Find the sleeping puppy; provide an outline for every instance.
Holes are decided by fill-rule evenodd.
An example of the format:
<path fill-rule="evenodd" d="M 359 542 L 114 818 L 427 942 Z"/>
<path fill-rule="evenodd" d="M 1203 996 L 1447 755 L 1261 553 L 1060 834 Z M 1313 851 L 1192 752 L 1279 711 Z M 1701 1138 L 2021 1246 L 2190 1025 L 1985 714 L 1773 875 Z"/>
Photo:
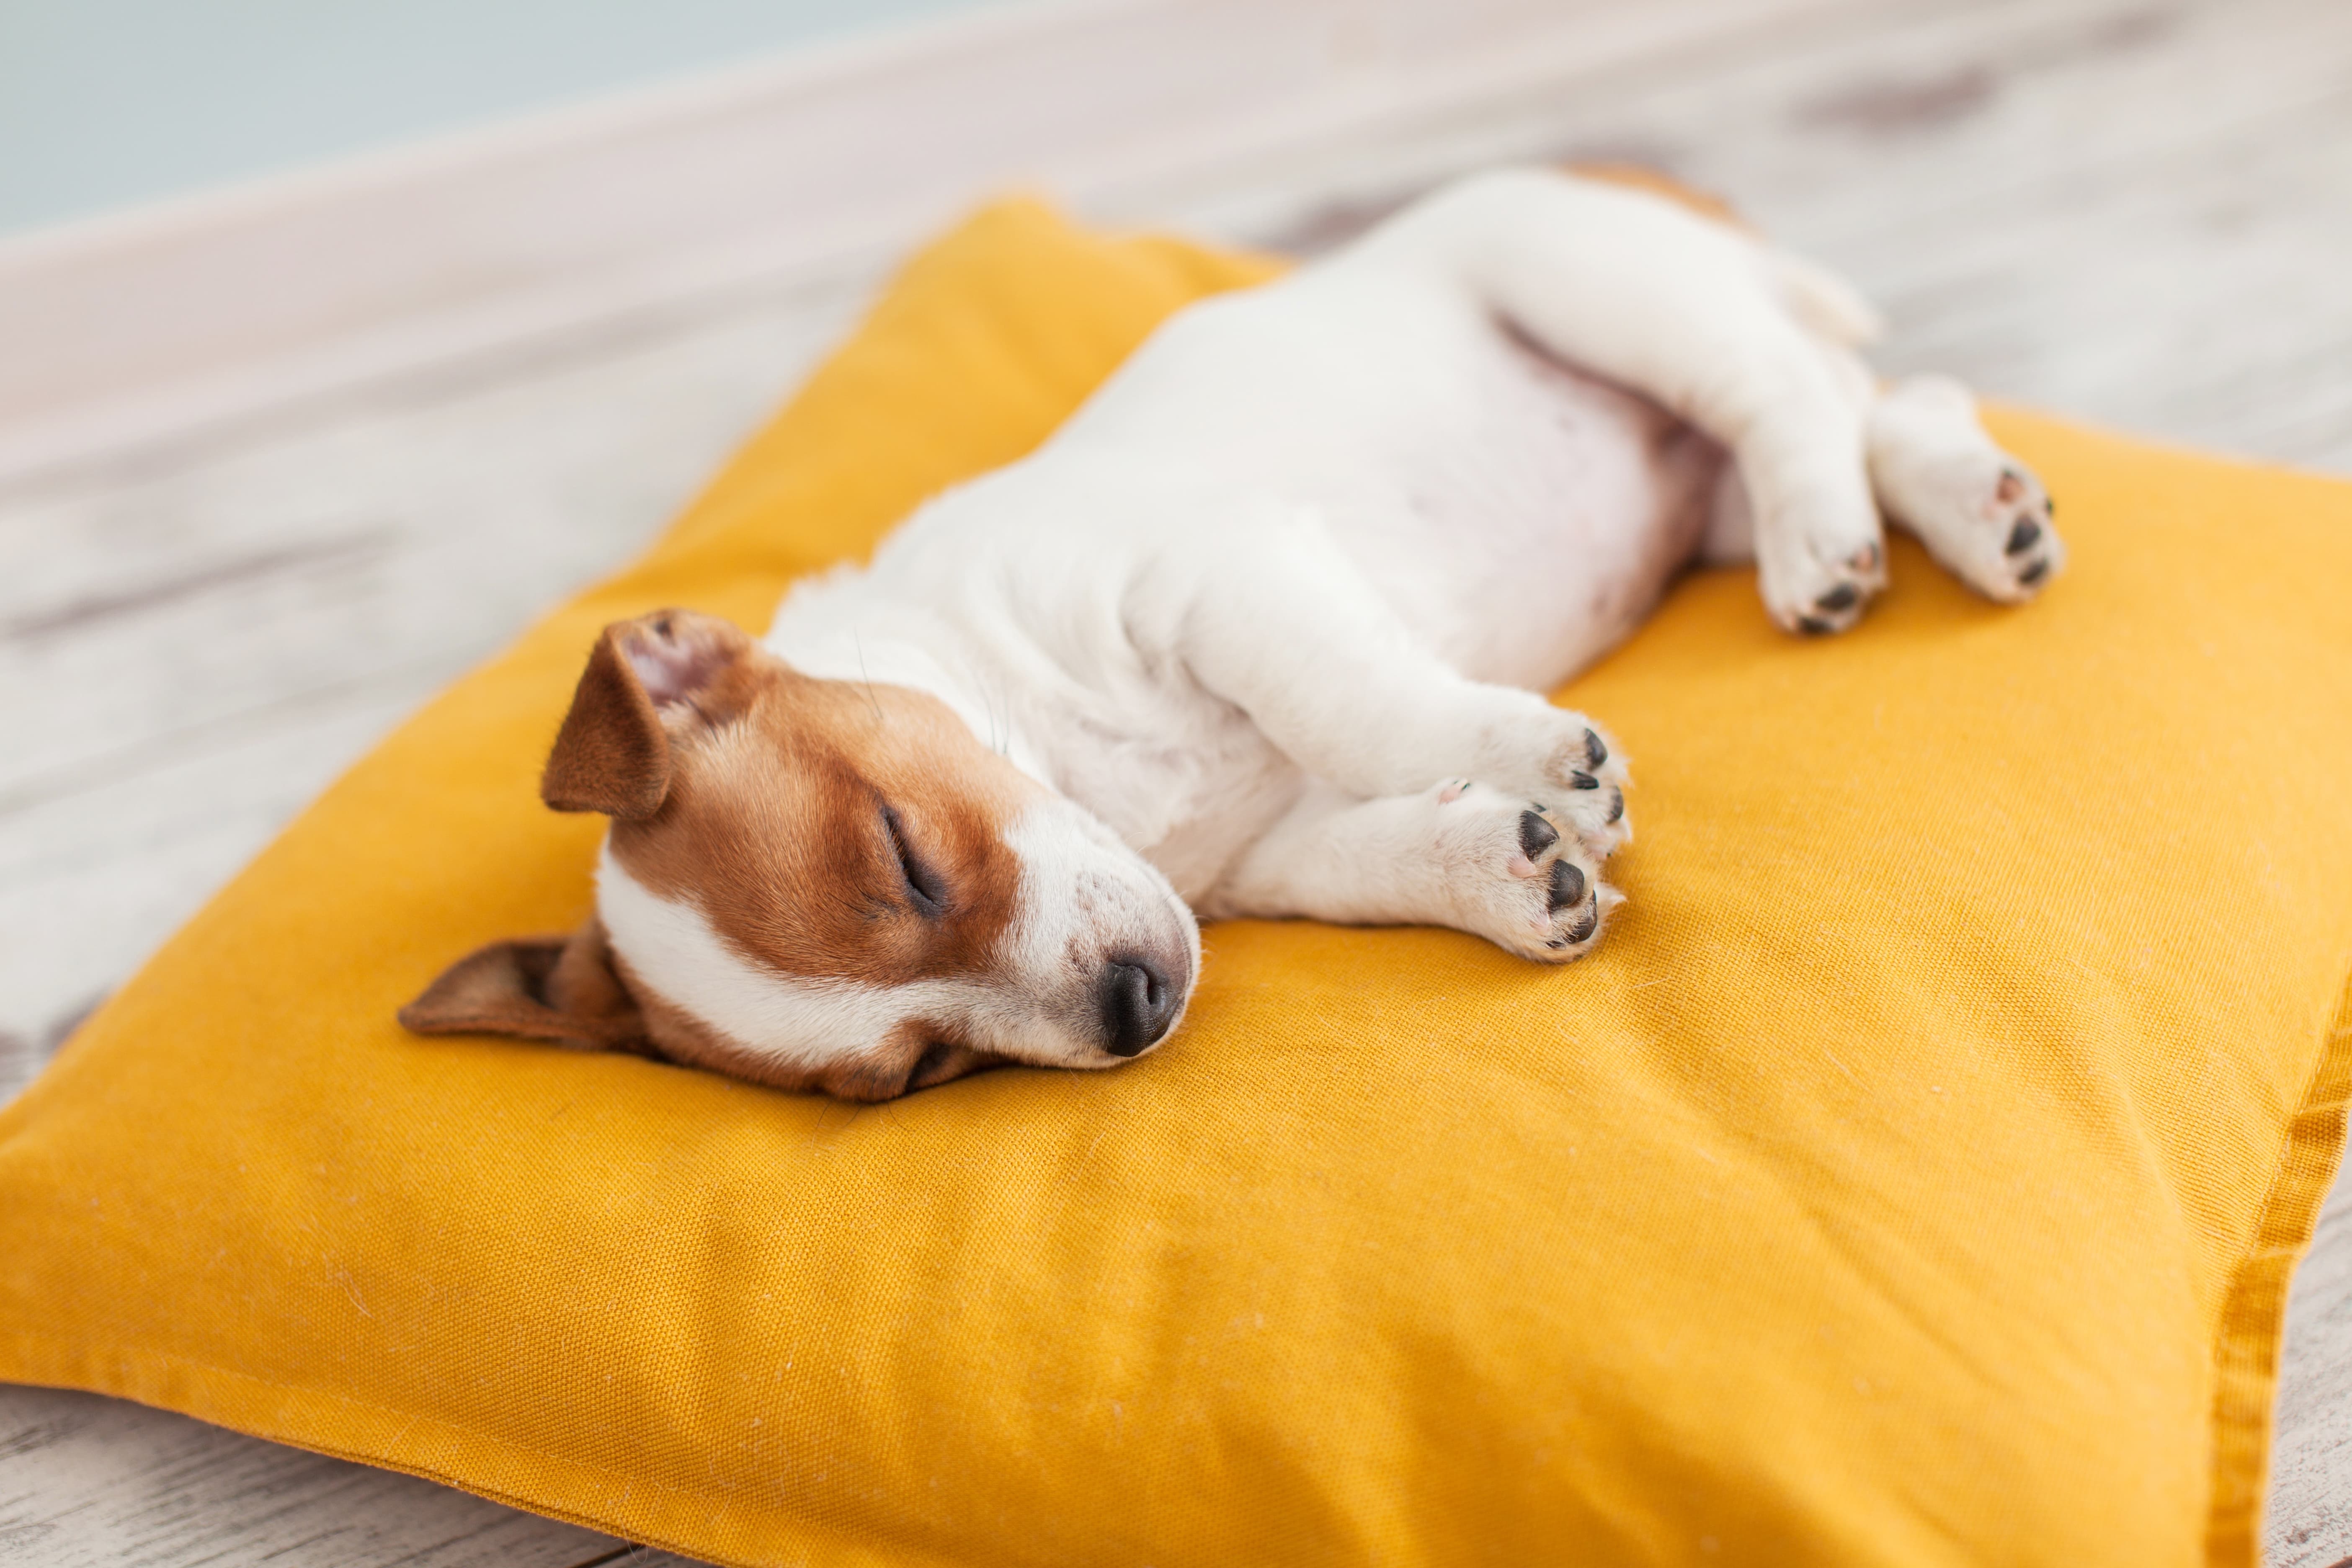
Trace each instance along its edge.
<path fill-rule="evenodd" d="M 592 654 L 543 774 L 548 805 L 609 816 L 593 919 L 570 937 L 502 943 L 463 959 L 402 1015 L 419 1032 L 488 1030 L 652 1054 L 770 1084 L 880 1100 L 1002 1062 L 1105 1068 L 1150 1049 L 1178 1024 L 1200 966 L 1196 914 L 1451 926 L 1544 963 L 1591 952 L 1620 900 L 1603 868 L 1629 835 L 1626 758 L 1601 723 L 1542 697 L 1627 637 L 1687 563 L 1753 559 L 1771 618 L 1797 634 L 1845 629 L 1885 583 L 1882 515 L 1988 598 L 2024 601 L 2063 563 L 2042 486 L 1979 428 L 1969 394 L 1939 379 L 1878 387 L 1853 351 L 1874 331 L 1870 310 L 1830 275 L 1665 195 L 1611 181 L 1528 169 L 1462 181 L 1282 281 L 1200 302 L 1172 318 L 1032 456 L 929 500 L 872 560 L 794 587 L 762 641 L 713 617 L 672 610 L 609 626 Z"/>

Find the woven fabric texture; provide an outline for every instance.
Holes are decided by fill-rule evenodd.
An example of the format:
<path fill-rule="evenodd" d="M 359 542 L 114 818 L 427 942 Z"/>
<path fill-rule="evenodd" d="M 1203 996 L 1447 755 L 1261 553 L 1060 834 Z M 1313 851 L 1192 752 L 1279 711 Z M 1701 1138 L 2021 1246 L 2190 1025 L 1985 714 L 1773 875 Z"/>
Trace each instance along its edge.
<path fill-rule="evenodd" d="M 1800 641 L 1770 629 L 1744 572 L 1695 575 L 1635 640 L 1565 695 L 1611 723 L 1633 761 L 1640 838 L 1616 864 L 1631 900 L 1595 957 L 1548 970 L 1447 931 L 1217 925 L 1188 1024 L 1160 1052 L 1108 1074 L 1003 1071 L 861 1110 L 637 1059 L 402 1033 L 394 1010 L 467 948 L 581 918 L 599 824 L 541 809 L 534 777 L 597 627 L 666 603 L 762 622 L 788 578 L 864 551 L 927 492 L 1032 447 L 1166 313 L 1268 267 L 1167 240 L 1094 237 L 1020 202 L 990 209 L 911 262 L 861 331 L 638 565 L 559 612 L 417 716 L 326 795 L 100 1013 L 0 1122 L 0 1378 L 100 1390 L 452 1484 L 721 1563 L 865 1565 L 1398 1563 L 2250 1564 L 2284 1283 L 2343 1142 L 2352 941 L 2352 486 L 2169 453 L 2014 414 L 1999 432 L 2051 481 L 2074 563 L 2036 606 L 1989 607 L 1898 543 L 1893 592 L 1853 636 Z"/>

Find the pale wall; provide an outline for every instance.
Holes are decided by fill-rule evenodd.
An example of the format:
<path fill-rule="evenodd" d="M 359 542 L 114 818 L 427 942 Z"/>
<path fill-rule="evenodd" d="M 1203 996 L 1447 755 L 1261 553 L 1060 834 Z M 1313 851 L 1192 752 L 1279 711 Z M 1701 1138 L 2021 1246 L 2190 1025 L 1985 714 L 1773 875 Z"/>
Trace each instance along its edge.
<path fill-rule="evenodd" d="M 872 32 L 1003 0 L 0 0 L 0 234 L 40 226 L 759 58 L 810 43 Z"/>

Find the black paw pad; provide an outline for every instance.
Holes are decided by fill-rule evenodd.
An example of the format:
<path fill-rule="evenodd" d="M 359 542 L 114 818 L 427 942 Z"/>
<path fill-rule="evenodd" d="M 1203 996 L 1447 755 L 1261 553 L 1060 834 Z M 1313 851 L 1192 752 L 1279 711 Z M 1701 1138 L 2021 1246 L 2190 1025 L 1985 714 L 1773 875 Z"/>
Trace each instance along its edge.
<path fill-rule="evenodd" d="M 1599 780 L 1591 774 L 1580 772 L 1574 772 L 1570 774 L 1570 786 L 1576 790 L 1582 791 L 1597 789 L 1599 785 Z"/>
<path fill-rule="evenodd" d="M 1555 863 L 1550 873 L 1548 901 L 1549 910 L 1554 912 L 1579 902 L 1585 897 L 1586 879 L 1580 868 L 1572 862 L 1561 860 Z"/>
<path fill-rule="evenodd" d="M 1807 616 L 1800 617 L 1797 624 L 1800 630 L 1808 636 L 1824 636 L 1836 629 L 1830 621 L 1817 616 Z"/>
<path fill-rule="evenodd" d="M 1600 910 L 1596 892 L 1577 924 L 1563 934 L 1567 943 L 1580 942 L 1590 938 L 1597 929 L 1600 920 Z"/>
<path fill-rule="evenodd" d="M 1849 583 L 1840 584 L 1819 597 L 1816 602 L 1816 607 L 1826 612 L 1842 612 L 1854 606 L 1860 600 L 1860 591 L 1854 584 Z"/>
<path fill-rule="evenodd" d="M 1523 812 L 1519 821 L 1518 840 L 1522 852 L 1531 861 L 1559 841 L 1559 831 L 1534 810 Z"/>
<path fill-rule="evenodd" d="M 2039 542 L 2042 532 L 2040 525 L 2031 519 L 2021 519 L 2016 523 L 2008 537 L 2004 548 L 2007 554 L 2014 555 L 2022 553 L 2031 549 Z"/>
<path fill-rule="evenodd" d="M 1588 757 L 1588 767 L 1596 771 L 1606 763 L 1610 754 L 1603 742 L 1595 731 L 1588 728 L 1585 736 Z"/>
<path fill-rule="evenodd" d="M 2034 562 L 2019 573 L 2018 580 L 2021 584 L 2032 585 L 2041 581 L 2049 572 L 2050 563 L 2046 559 Z"/>
<path fill-rule="evenodd" d="M 1612 825 L 1623 818 L 1625 809 L 1622 790 L 1612 787 L 1611 793 L 1611 806 L 1604 822 Z"/>

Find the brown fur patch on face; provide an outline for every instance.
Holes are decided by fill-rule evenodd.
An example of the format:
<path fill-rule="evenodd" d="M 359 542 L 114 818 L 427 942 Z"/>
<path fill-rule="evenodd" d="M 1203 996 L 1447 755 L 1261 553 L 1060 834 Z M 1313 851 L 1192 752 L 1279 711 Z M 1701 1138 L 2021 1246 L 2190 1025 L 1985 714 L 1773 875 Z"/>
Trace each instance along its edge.
<path fill-rule="evenodd" d="M 614 817 L 609 849 L 629 875 L 656 895 L 693 904 L 744 960 L 787 975 L 887 984 L 985 973 L 1014 914 L 1023 868 L 1003 830 L 1044 790 L 978 741 L 945 704 L 908 689 L 803 677 L 729 623 L 687 611 L 666 611 L 607 627 L 592 656 L 542 779 L 542 795 L 558 810 L 599 810 Z M 1003 1060 L 961 1038 L 951 1023 L 909 1019 L 879 1046 L 814 1067 L 779 1061 L 720 1034 L 642 983 L 593 920 L 572 936 L 497 943 L 461 959 L 400 1015 L 418 1033 L 490 1032 L 653 1055 L 775 1087 L 878 1101 L 985 1069 Z"/>
<path fill-rule="evenodd" d="M 788 975 L 889 984 L 985 973 L 1014 913 L 1022 866 L 1003 834 L 1018 811 L 1043 793 L 935 699 L 903 688 L 811 679 L 755 646 L 713 678 L 692 721 L 665 720 L 672 772 L 663 805 L 647 818 L 614 822 L 610 842 L 614 859 L 653 893 L 695 905 L 745 959 Z"/>

